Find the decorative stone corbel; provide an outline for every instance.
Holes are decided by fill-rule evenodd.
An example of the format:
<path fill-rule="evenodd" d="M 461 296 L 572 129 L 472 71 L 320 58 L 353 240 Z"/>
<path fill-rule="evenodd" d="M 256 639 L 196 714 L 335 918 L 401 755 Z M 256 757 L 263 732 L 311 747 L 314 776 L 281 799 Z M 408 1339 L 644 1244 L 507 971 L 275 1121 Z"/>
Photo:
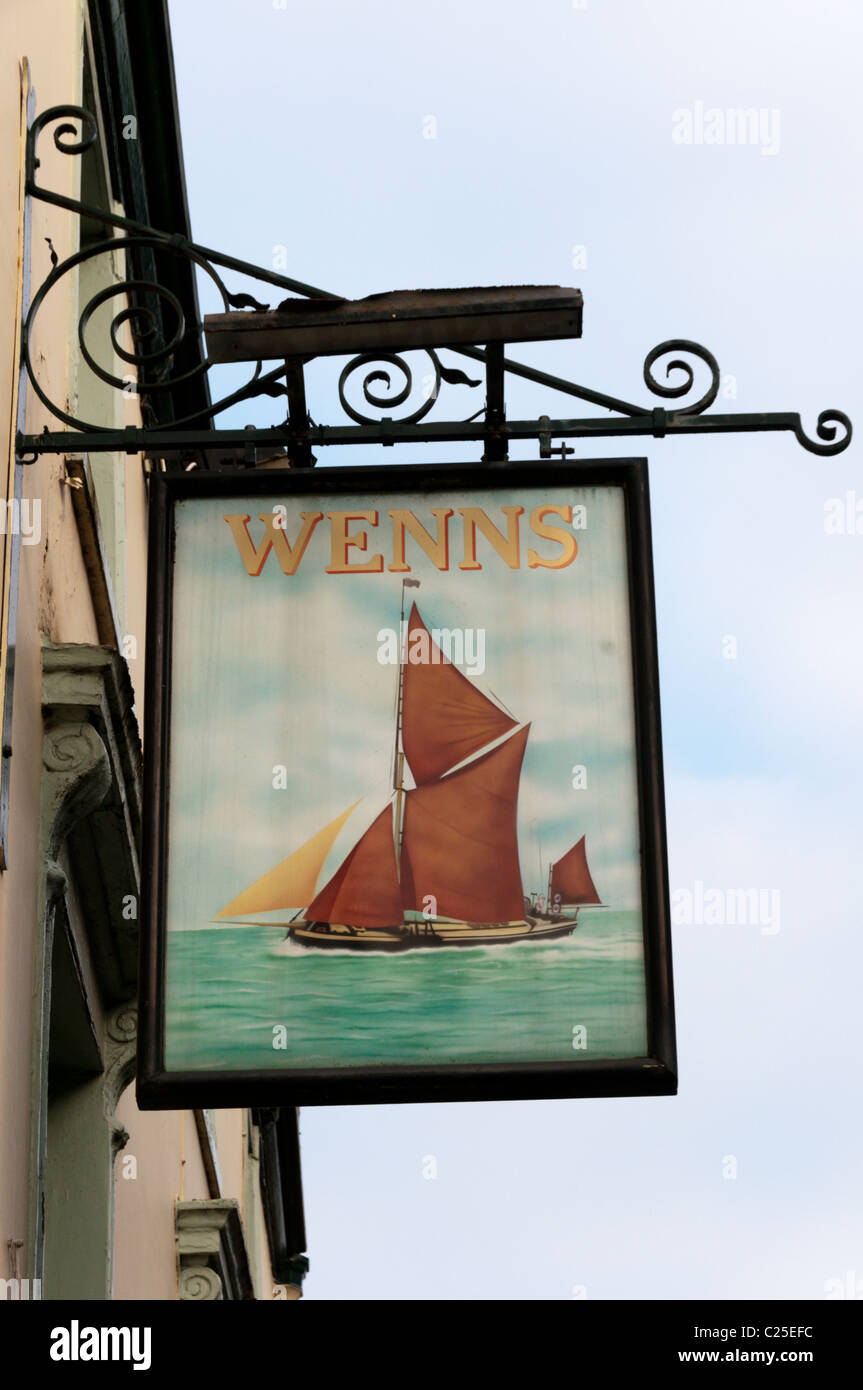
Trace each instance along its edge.
<path fill-rule="evenodd" d="M 137 979 L 138 918 L 140 889 L 139 846 L 141 823 L 141 749 L 134 709 L 134 697 L 125 662 L 116 651 L 82 644 L 55 644 L 43 641 L 43 778 L 41 812 L 42 862 L 57 861 L 64 846 L 64 866 L 72 868 L 79 895 L 86 899 L 89 945 L 103 997 L 109 1007 L 116 1007 L 135 994 Z"/>
<path fill-rule="evenodd" d="M 39 982 L 42 1006 L 34 1012 L 34 1035 L 32 1048 L 33 1092 L 39 1101 L 31 1113 L 31 1194 L 28 1236 L 28 1263 L 36 1278 L 42 1276 L 44 1231 L 43 1220 L 47 1124 L 48 1071 L 48 1035 L 50 1015 L 50 965 L 57 908 L 67 889 L 66 873 L 56 861 L 59 849 L 75 826 L 92 813 L 103 803 L 112 783 L 110 759 L 104 743 L 94 726 L 77 710 L 60 706 L 46 709 L 42 757 L 43 769 L 40 810 L 40 877 L 37 896 L 37 919 L 41 925 L 35 940 L 35 977 Z"/>
<path fill-rule="evenodd" d="M 179 1301 L 215 1301 L 224 1299 L 223 1285 L 219 1276 L 209 1265 L 189 1265 L 181 1267 L 179 1278 Z"/>
<path fill-rule="evenodd" d="M 41 1277 L 44 1259 L 44 1204 L 47 1136 L 48 1046 L 51 1012 L 51 963 L 56 915 L 67 893 L 67 873 L 74 877 L 77 898 L 87 907 L 80 920 L 98 986 L 100 1006 L 111 1011 L 105 1037 L 100 1040 L 105 1068 L 104 1105 L 107 1173 L 122 1136 L 117 1134 L 112 1112 L 122 1090 L 134 1077 L 135 1014 L 128 1001 L 136 991 L 141 809 L 141 751 L 128 668 L 116 650 L 82 644 L 55 644 L 43 638 L 42 661 L 43 728 L 36 931 L 33 974 L 41 997 L 33 1015 L 32 1060 L 32 1094 L 39 1099 L 31 1113 L 27 1263 L 35 1278 Z"/>
<path fill-rule="evenodd" d="M 43 744 L 42 821 L 45 833 L 44 858 L 48 863 L 47 870 L 49 878 L 59 870 L 54 862 L 59 847 L 76 824 L 102 804 L 111 786 L 112 778 L 110 759 L 105 745 L 93 725 L 75 710 L 52 715 L 44 731 Z"/>
<path fill-rule="evenodd" d="M 237 1199 L 211 1199 L 177 1202 L 176 1207 L 176 1235 L 179 1266 L 179 1300 L 250 1300 L 255 1298 Z"/>

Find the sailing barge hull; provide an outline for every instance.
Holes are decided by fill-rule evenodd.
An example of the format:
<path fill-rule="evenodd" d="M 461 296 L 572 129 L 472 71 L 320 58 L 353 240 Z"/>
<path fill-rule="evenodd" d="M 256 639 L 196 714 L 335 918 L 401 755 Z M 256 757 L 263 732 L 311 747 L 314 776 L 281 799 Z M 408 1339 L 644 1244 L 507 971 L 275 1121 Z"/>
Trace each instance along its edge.
<path fill-rule="evenodd" d="M 393 952 L 424 948 L 451 947 L 472 947 L 511 944 L 520 941 L 550 940 L 570 935 L 575 928 L 574 918 L 555 921 L 530 920 L 519 922 L 481 925 L 462 923 L 411 923 L 400 929 L 358 929 L 339 924 L 301 922 L 290 927 L 289 938 L 300 945 L 316 949 Z"/>

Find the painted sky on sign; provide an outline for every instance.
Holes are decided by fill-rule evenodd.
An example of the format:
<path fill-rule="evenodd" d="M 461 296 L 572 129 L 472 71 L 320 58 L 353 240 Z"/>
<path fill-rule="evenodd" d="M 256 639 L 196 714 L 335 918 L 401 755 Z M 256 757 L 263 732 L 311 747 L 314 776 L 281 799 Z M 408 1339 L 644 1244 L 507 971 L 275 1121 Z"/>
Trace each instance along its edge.
<path fill-rule="evenodd" d="M 263 530 L 258 513 L 283 505 L 285 532 L 292 545 L 302 529 L 301 513 L 315 510 L 308 497 L 204 499 L 177 504 L 173 643 L 169 901 L 170 929 L 203 927 L 244 889 L 360 798 L 366 799 L 345 826 L 320 877 L 322 885 L 391 795 L 396 666 L 378 661 L 384 632 L 399 630 L 401 574 L 327 575 L 331 557 L 330 522 L 319 521 L 294 575 L 284 575 L 272 551 L 258 576 L 248 576 L 224 514 L 251 515 L 249 529 L 256 543 Z M 549 864 L 586 834 L 591 867 L 604 902 L 620 909 L 640 906 L 640 868 L 624 510 L 620 488 L 549 488 L 408 495 L 376 500 L 373 494 L 350 494 L 323 502 L 323 510 L 378 511 L 378 527 L 352 522 L 349 530 L 367 530 L 368 550 L 350 549 L 350 563 L 361 564 L 377 552 L 392 560 L 391 506 L 409 509 L 435 534 L 431 508 L 450 507 L 450 569 L 441 572 L 409 535 L 405 553 L 419 587 L 406 589 L 406 614 L 415 600 L 428 627 L 481 632 L 484 671 L 464 674 L 530 729 L 519 791 L 519 842 L 525 891 L 545 892 Z M 479 571 L 460 572 L 463 527 L 458 505 L 479 506 L 505 532 L 503 506 L 520 507 L 520 567 L 512 570 L 479 532 L 476 538 Z M 561 555 L 561 542 L 539 539 L 527 526 L 532 509 L 541 504 L 578 508 L 577 556 L 565 569 L 528 568 L 528 546 L 551 560 Z M 552 513 L 546 523 L 565 525 Z"/>

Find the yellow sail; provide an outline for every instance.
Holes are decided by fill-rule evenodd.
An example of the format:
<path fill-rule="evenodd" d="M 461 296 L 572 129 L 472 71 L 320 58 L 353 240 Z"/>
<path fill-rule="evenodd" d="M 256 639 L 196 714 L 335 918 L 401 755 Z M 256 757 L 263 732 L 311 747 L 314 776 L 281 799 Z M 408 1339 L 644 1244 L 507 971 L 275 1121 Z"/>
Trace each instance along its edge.
<path fill-rule="evenodd" d="M 288 908 L 305 908 L 315 896 L 318 876 L 340 830 L 359 802 L 356 802 L 337 818 L 328 824 L 298 849 L 257 880 L 217 914 L 215 919 L 259 913 Z"/>

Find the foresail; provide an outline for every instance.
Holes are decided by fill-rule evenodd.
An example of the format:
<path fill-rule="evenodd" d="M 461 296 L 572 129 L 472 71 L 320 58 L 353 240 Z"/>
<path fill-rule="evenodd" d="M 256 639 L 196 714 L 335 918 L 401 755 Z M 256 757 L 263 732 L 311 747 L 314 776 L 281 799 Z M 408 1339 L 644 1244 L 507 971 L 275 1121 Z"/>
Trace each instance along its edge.
<path fill-rule="evenodd" d="M 215 919 L 260 913 L 276 910 L 305 908 L 315 895 L 319 874 L 340 830 L 359 802 L 355 802 L 341 815 L 315 834 L 312 838 L 256 881 L 218 913 Z"/>
<path fill-rule="evenodd" d="M 309 921 L 320 921 L 362 928 L 376 928 L 401 925 L 403 918 L 400 888 L 397 874 L 393 830 L 393 807 L 391 801 L 361 837 L 337 871 L 308 906 L 306 916 Z"/>
<path fill-rule="evenodd" d="M 407 650 L 403 673 L 402 716 L 402 741 L 406 758 L 417 786 L 431 782 L 517 726 L 517 722 L 484 695 L 452 664 L 433 640 L 414 603 L 409 616 Z"/>

